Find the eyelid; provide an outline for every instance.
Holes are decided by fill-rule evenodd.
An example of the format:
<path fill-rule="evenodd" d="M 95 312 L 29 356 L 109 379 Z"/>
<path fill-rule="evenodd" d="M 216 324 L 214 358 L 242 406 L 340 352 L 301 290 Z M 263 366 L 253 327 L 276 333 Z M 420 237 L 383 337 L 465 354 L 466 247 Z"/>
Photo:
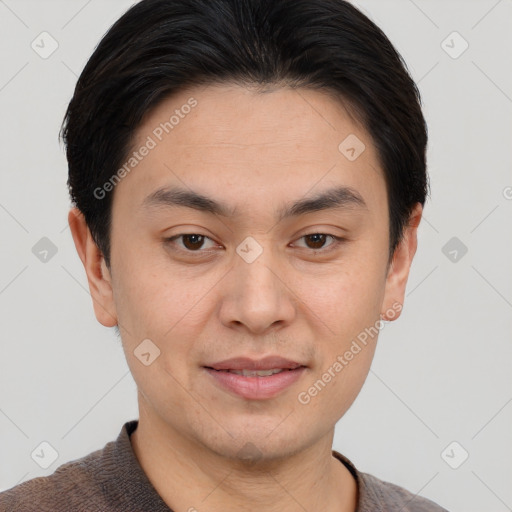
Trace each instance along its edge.
<path fill-rule="evenodd" d="M 346 241 L 346 238 L 329 233 L 320 231 L 319 230 L 306 233 L 295 239 L 295 241 L 300 240 L 313 235 L 324 235 L 333 239 L 333 242 L 325 248 L 314 249 L 306 247 L 302 247 L 300 248 L 310 252 L 326 253 L 337 248 Z M 197 235 L 216 243 L 211 237 L 200 232 L 185 232 L 164 238 L 164 244 L 174 244 L 175 240 L 188 235 Z M 213 249 L 204 249 L 202 248 L 195 251 L 177 247 L 175 251 L 186 253 L 192 255 L 202 255 L 211 253 Z"/>
<path fill-rule="evenodd" d="M 199 232 L 183 232 L 173 236 L 164 238 L 164 244 L 174 244 L 175 240 L 184 237 L 184 236 L 197 235 L 216 243 L 212 238 L 207 235 L 203 234 Z M 202 254 L 211 252 L 212 248 L 208 249 L 204 249 L 202 248 L 196 251 L 189 250 L 185 248 L 177 247 L 176 250 L 182 252 L 189 254 Z"/>
<path fill-rule="evenodd" d="M 330 245 L 318 249 L 314 249 L 306 247 L 300 247 L 308 251 L 316 252 L 327 253 L 331 250 L 337 249 L 340 245 L 346 241 L 346 238 L 328 233 L 317 231 L 315 232 L 307 233 L 297 238 L 296 240 L 300 240 L 306 237 L 314 235 L 324 235 L 333 239 L 333 241 Z"/>

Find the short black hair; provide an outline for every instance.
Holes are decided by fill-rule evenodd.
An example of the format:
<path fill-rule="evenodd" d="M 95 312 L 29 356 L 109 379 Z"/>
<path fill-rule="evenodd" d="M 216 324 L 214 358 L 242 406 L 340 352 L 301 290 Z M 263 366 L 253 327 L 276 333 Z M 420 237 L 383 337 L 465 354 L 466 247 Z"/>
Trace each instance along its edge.
<path fill-rule="evenodd" d="M 379 27 L 346 0 L 142 0 L 130 8 L 105 34 L 82 71 L 62 124 L 60 135 L 65 144 L 69 167 L 68 186 L 73 204 L 82 212 L 96 244 L 110 267 L 110 233 L 113 190 L 99 197 L 95 191 L 115 175 L 132 149 L 137 130 L 143 118 L 163 100 L 188 86 L 230 83 L 261 88 L 276 86 L 319 89 L 334 95 L 345 104 L 372 137 L 386 181 L 389 210 L 389 260 L 402 238 L 405 226 L 416 203 L 424 205 L 429 189 L 426 168 L 427 126 L 422 113 L 420 94 L 402 58 Z"/>

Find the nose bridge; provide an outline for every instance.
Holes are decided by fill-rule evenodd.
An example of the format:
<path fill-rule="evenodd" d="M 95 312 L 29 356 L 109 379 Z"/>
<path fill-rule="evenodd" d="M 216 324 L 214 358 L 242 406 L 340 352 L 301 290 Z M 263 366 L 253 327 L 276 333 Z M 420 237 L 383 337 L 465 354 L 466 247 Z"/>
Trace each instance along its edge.
<path fill-rule="evenodd" d="M 239 259 L 235 261 L 236 282 L 243 287 L 245 297 L 253 288 L 263 300 L 263 293 L 269 292 L 274 293 L 280 288 L 275 281 L 279 279 L 271 269 L 276 266 L 275 250 L 272 245 L 272 240 L 270 236 L 248 236 L 236 247 L 236 252 Z"/>
<path fill-rule="evenodd" d="M 294 309 L 290 301 L 290 293 L 284 283 L 283 266 L 278 264 L 278 256 L 272 245 L 272 240 L 270 236 L 248 236 L 236 248 L 236 257 L 233 269 L 232 294 L 228 301 L 230 305 L 224 310 L 229 318 L 224 317 L 225 321 L 238 321 L 254 331 L 262 331 L 278 321 L 290 322 Z"/>

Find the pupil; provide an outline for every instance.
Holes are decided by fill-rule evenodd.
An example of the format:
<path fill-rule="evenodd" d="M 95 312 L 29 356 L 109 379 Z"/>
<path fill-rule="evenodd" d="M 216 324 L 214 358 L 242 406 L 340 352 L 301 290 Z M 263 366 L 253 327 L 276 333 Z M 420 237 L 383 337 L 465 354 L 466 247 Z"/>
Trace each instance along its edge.
<path fill-rule="evenodd" d="M 185 243 L 185 247 L 193 249 L 197 249 L 201 247 L 203 242 L 204 236 L 195 234 L 185 235 L 183 240 L 191 242 L 189 244 Z M 316 249 L 321 248 L 324 244 L 326 235 L 317 233 L 317 234 L 308 235 L 308 239 L 312 242 L 313 246 L 312 248 Z M 188 247 L 190 245 L 193 247 Z"/>
<path fill-rule="evenodd" d="M 200 235 L 193 234 L 191 235 L 187 235 L 184 237 L 184 241 L 191 240 L 191 244 L 184 243 L 186 247 L 187 246 L 187 248 L 196 249 L 200 248 L 202 244 L 204 236 Z M 188 247 L 189 246 L 188 245 L 192 245 L 192 247 Z"/>
<path fill-rule="evenodd" d="M 321 234 L 311 234 L 313 235 L 309 235 L 310 240 L 313 239 L 313 244 L 315 245 L 313 248 L 317 249 L 322 247 L 325 241 L 325 236 L 327 235 Z M 320 237 L 320 239 L 315 242 L 314 238 L 317 238 L 315 237 Z"/>

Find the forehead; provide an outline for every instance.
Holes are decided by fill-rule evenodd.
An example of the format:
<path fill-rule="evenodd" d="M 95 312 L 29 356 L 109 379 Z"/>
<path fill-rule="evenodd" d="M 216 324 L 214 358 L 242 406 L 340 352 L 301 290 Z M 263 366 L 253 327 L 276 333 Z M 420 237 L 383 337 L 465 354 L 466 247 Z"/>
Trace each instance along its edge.
<path fill-rule="evenodd" d="M 267 147 L 293 145 L 298 142 L 307 143 L 308 150 L 323 151 L 331 142 L 338 157 L 338 138 L 354 133 L 371 145 L 370 138 L 363 126 L 350 114 L 344 103 L 328 93 L 320 90 L 296 89 L 275 86 L 262 91 L 232 84 L 215 84 L 210 86 L 193 87 L 180 91 L 165 99 L 149 113 L 136 132 L 137 143 L 143 142 L 146 136 L 151 135 L 159 142 L 172 139 L 174 145 L 184 147 L 191 144 L 195 147 L 216 144 L 239 146 L 247 149 L 258 146 Z"/>
<path fill-rule="evenodd" d="M 359 191 L 367 203 L 385 199 L 385 183 L 372 140 L 366 130 L 351 117 L 340 102 L 324 92 L 303 89 L 277 88 L 264 92 L 233 85 L 211 85 L 183 90 L 161 102 L 144 120 L 138 129 L 132 150 L 136 151 L 145 146 L 151 148 L 118 187 L 125 189 L 132 201 L 141 206 L 147 196 L 163 186 L 176 185 L 194 190 L 207 196 L 217 195 L 240 212 L 260 204 L 268 205 L 275 200 L 282 206 L 284 199 L 294 199 L 340 185 Z"/>

